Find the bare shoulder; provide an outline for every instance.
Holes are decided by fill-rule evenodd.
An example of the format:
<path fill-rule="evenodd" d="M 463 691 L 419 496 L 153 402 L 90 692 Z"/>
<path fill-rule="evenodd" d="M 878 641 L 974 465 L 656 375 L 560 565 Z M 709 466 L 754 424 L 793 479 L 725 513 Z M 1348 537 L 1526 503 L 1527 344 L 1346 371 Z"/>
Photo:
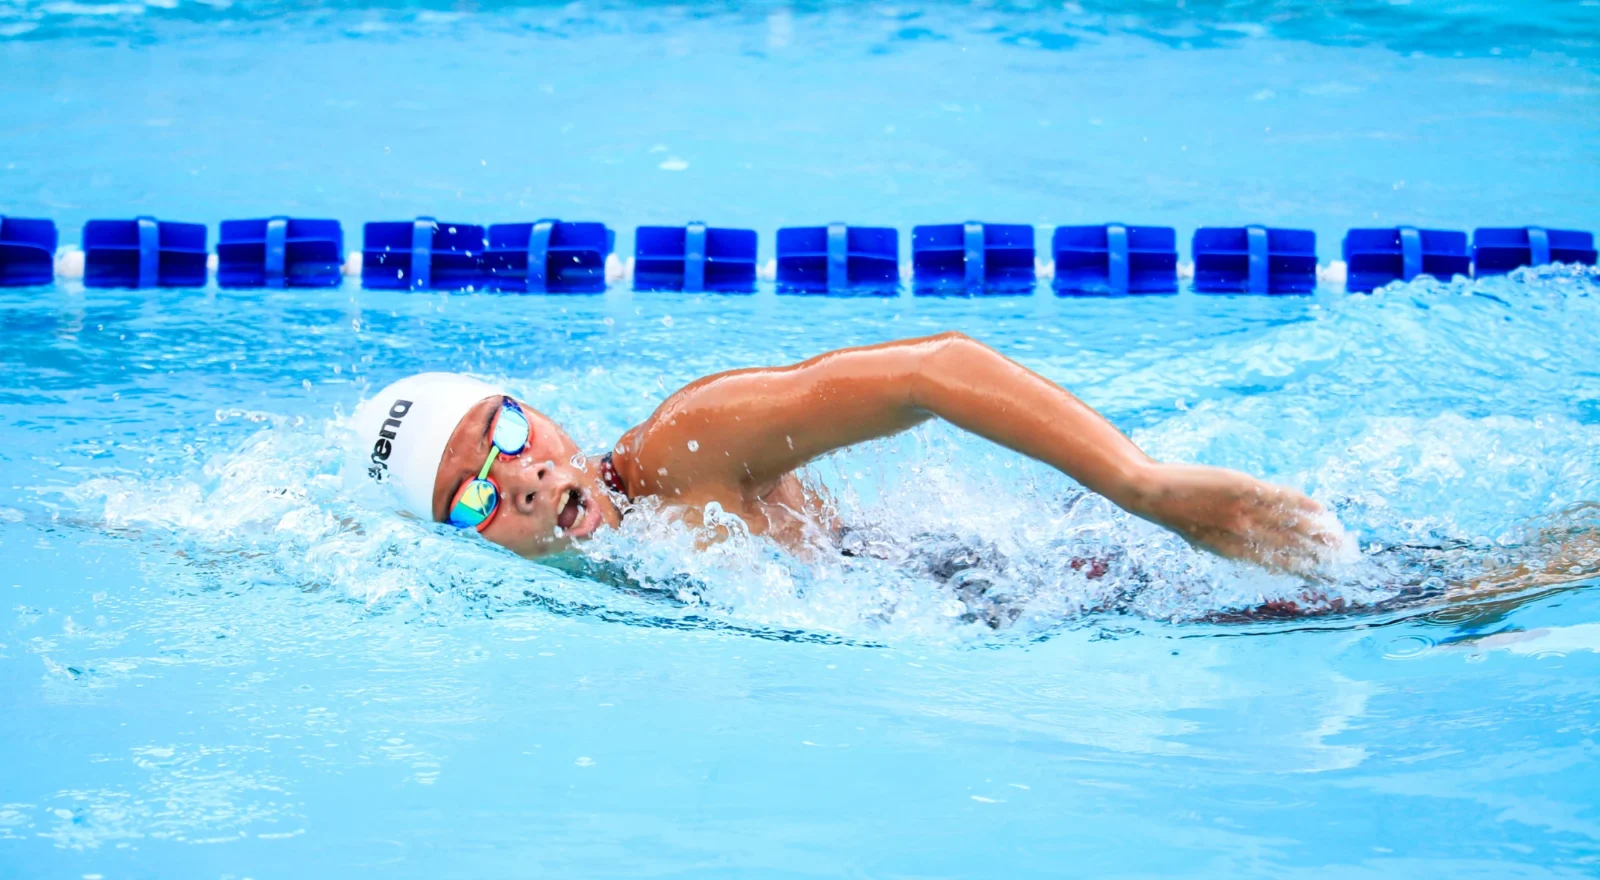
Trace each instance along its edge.
<path fill-rule="evenodd" d="M 832 450 L 899 431 L 928 417 L 915 406 L 915 378 L 927 357 L 967 338 L 956 332 L 827 352 L 797 363 L 732 370 L 697 379 L 670 395 L 644 422 L 629 431 L 617 444 L 613 461 L 629 486 L 684 499 L 703 491 L 720 495 L 725 488 L 759 494 L 787 473 Z"/>
<path fill-rule="evenodd" d="M 669 395 L 646 419 L 623 434 L 613 449 L 613 465 L 634 493 L 682 497 L 686 492 L 737 484 L 740 470 L 732 458 L 734 448 L 722 441 L 728 432 L 719 425 L 726 420 L 736 425 L 745 417 L 739 410 L 739 387 L 773 368 L 756 368 L 721 372 L 697 379 Z"/>

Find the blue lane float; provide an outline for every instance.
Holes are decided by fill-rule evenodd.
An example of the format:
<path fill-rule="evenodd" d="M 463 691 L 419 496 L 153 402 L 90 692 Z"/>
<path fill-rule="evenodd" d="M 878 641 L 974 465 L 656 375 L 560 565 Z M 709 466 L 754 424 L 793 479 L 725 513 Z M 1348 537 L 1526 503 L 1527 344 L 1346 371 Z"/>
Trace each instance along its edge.
<path fill-rule="evenodd" d="M 299 219 L 280 216 L 262 219 L 222 221 L 216 249 L 218 257 L 217 277 L 219 286 L 229 288 L 335 287 L 342 283 L 343 244 L 342 228 L 337 220 Z"/>
<path fill-rule="evenodd" d="M 785 228 L 778 230 L 776 241 L 776 282 L 780 293 L 893 295 L 897 292 L 899 280 L 898 231 L 889 227 L 854 227 L 836 223 L 826 226 Z"/>
<path fill-rule="evenodd" d="M 22 286 L 51 284 L 54 279 L 54 259 L 58 241 L 57 228 L 52 220 L 0 216 L 0 286 Z"/>
<path fill-rule="evenodd" d="M 960 224 L 921 225 L 913 227 L 911 239 L 912 249 L 913 292 L 920 295 L 980 295 L 988 293 L 1026 293 L 1036 284 L 1034 228 L 1024 224 L 991 224 L 970 221 Z"/>
<path fill-rule="evenodd" d="M 1473 257 L 1476 276 L 1505 274 L 1519 267 L 1545 265 L 1553 262 L 1595 265 L 1597 256 L 1592 233 L 1581 231 L 1548 229 L 1536 226 L 1518 228 L 1477 228 L 1473 234 Z"/>
<path fill-rule="evenodd" d="M 414 221 L 365 223 L 361 280 L 367 288 L 568 292 L 603 292 L 616 234 L 603 224 L 545 220 L 495 225 L 451 224 L 420 216 Z M 1035 285 L 1033 226 L 971 222 L 914 226 L 910 265 L 901 267 L 895 228 L 835 225 L 779 229 L 775 278 L 779 293 L 897 294 L 906 268 L 915 294 L 1030 292 Z M 1419 277 L 1495 276 L 1526 266 L 1597 263 L 1594 233 L 1536 226 L 1476 229 L 1474 233 L 1404 227 L 1349 229 L 1342 243 L 1347 289 L 1355 293 Z M 220 287 L 330 287 L 342 284 L 344 241 L 339 221 L 276 217 L 222 222 L 217 249 L 216 281 Z M 1058 294 L 1174 293 L 1178 290 L 1176 232 L 1171 228 L 1112 224 L 1056 227 L 1050 246 L 1055 269 L 1052 286 Z M 83 227 L 83 282 L 90 287 L 205 286 L 209 276 L 206 226 L 138 217 L 131 220 L 91 220 Z M 1317 289 L 1318 273 L 1314 232 L 1253 226 L 1200 228 L 1192 234 L 1193 290 L 1203 293 L 1307 293 Z M 644 226 L 637 229 L 633 282 L 637 290 L 754 292 L 758 271 L 756 231 L 690 223 L 680 227 Z M 52 220 L 0 216 L 0 286 L 51 284 L 55 276 L 58 237 Z"/>
<path fill-rule="evenodd" d="M 1170 227 L 1138 226 L 1113 223 L 1096 226 L 1057 226 L 1052 238 L 1052 252 L 1055 268 L 1053 288 L 1060 295 L 1172 294 L 1178 292 L 1176 231 Z"/>
<path fill-rule="evenodd" d="M 553 219 L 544 219 L 535 222 L 496 224 L 489 227 L 488 247 L 483 257 L 487 289 L 507 292 L 596 293 L 604 291 L 606 285 L 605 262 L 614 248 L 614 232 L 599 222 L 565 222 Z"/>
<path fill-rule="evenodd" d="M 1253 225 L 1244 227 L 1210 227 L 1197 229 L 1193 236 L 1194 288 L 1197 292 L 1217 293 L 1288 294 L 1314 292 L 1317 282 L 1317 262 L 1314 231 L 1279 229 Z"/>
<path fill-rule="evenodd" d="M 97 288 L 202 287 L 207 283 L 208 267 L 207 229 L 204 224 L 163 221 L 145 216 L 129 220 L 91 220 L 83 228 L 84 286 Z"/>
<path fill-rule="evenodd" d="M 457 290 L 477 287 L 482 281 L 480 265 L 484 248 L 484 228 L 478 225 L 437 222 L 433 217 L 420 217 L 413 221 L 369 222 L 364 227 L 362 285 L 370 289 Z"/>
<path fill-rule="evenodd" d="M 1347 267 L 1346 289 L 1352 292 L 1369 292 L 1392 282 L 1410 281 L 1424 274 L 1445 281 L 1457 275 L 1470 275 L 1472 262 L 1466 233 L 1460 231 L 1419 229 L 1410 225 L 1391 228 L 1362 228 L 1349 230 L 1343 240 L 1342 251 Z"/>
<path fill-rule="evenodd" d="M 725 292 L 736 293 L 754 292 L 756 285 L 758 235 L 754 230 L 709 227 L 700 221 L 682 226 L 642 226 L 637 228 L 635 240 L 634 288 L 641 291 Z"/>

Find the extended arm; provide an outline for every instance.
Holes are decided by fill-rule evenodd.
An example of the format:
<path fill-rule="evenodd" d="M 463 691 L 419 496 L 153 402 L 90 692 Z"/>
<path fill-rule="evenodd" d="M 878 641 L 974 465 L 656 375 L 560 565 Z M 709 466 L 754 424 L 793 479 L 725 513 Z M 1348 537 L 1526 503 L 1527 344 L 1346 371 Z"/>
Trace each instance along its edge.
<path fill-rule="evenodd" d="M 684 494 L 707 480 L 757 491 L 798 467 L 833 450 L 894 433 L 935 417 L 1052 466 L 1132 512 L 1173 529 L 1193 541 L 1228 556 L 1249 558 L 1278 568 L 1305 569 L 1304 557 L 1332 539 L 1307 523 L 1319 507 L 1299 494 L 1229 470 L 1155 463 L 1099 414 L 1065 390 L 963 334 L 948 334 L 833 352 L 789 367 L 735 371 L 701 379 L 671 397 L 618 447 L 637 463 L 633 477 L 658 494 Z"/>

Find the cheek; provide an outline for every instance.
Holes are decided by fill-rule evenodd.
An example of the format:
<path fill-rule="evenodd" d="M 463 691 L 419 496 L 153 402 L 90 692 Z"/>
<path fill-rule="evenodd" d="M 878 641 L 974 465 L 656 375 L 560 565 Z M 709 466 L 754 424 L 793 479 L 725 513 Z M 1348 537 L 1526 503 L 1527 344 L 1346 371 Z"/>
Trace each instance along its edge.
<path fill-rule="evenodd" d="M 482 534 L 484 538 L 521 555 L 535 557 L 554 552 L 566 544 L 554 535 L 552 526 L 540 524 L 527 517 L 498 517 Z"/>
<path fill-rule="evenodd" d="M 494 543 L 516 550 L 520 550 L 538 542 L 538 534 L 525 517 L 497 515 L 495 521 L 483 532 L 483 536 Z"/>
<path fill-rule="evenodd" d="M 562 434 L 551 429 L 537 430 L 534 439 L 529 446 L 529 450 L 535 459 L 541 461 L 547 460 L 560 465 L 569 464 L 571 459 L 578 451 L 575 445 Z"/>

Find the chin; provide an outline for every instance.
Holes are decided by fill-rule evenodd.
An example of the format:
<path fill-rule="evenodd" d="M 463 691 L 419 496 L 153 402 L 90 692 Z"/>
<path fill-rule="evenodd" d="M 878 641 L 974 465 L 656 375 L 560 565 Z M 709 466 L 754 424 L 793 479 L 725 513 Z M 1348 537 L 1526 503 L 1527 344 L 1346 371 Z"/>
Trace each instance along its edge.
<path fill-rule="evenodd" d="M 515 547 L 509 548 L 522 557 L 530 560 L 543 558 L 567 552 L 573 549 L 571 542 L 563 541 L 531 547 Z"/>

